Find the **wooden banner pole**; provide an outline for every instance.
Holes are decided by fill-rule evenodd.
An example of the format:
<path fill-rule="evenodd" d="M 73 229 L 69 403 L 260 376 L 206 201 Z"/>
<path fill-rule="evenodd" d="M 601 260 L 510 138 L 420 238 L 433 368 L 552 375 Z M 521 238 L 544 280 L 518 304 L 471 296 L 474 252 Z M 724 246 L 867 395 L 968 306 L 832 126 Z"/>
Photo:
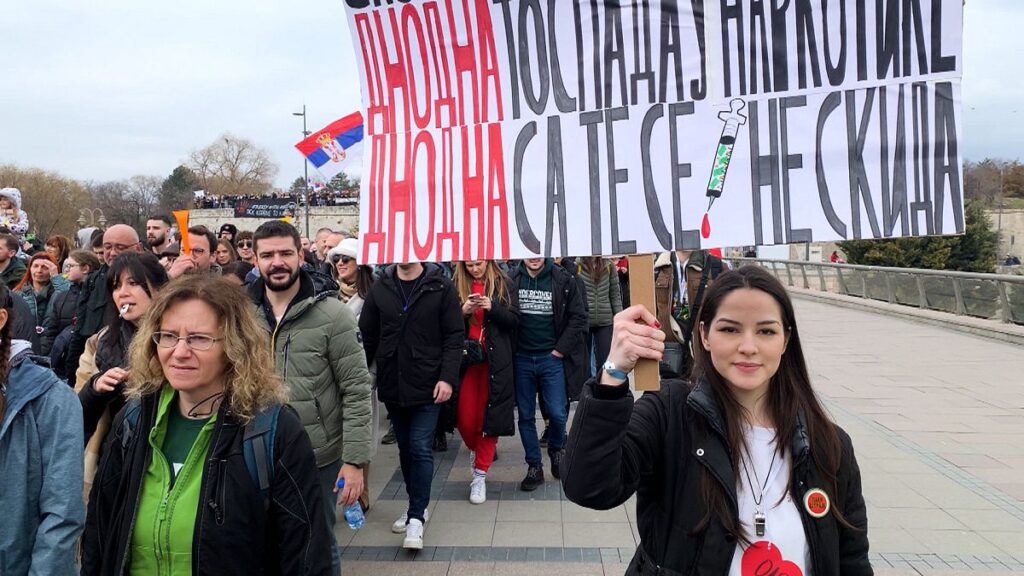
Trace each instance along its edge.
<path fill-rule="evenodd" d="M 628 255 L 629 269 L 630 305 L 642 304 L 654 315 L 656 315 L 656 306 L 654 284 L 654 266 L 655 256 L 650 254 L 644 255 Z M 660 391 L 660 376 L 659 363 L 653 360 L 640 359 L 633 370 L 634 380 L 634 388 L 638 391 Z"/>

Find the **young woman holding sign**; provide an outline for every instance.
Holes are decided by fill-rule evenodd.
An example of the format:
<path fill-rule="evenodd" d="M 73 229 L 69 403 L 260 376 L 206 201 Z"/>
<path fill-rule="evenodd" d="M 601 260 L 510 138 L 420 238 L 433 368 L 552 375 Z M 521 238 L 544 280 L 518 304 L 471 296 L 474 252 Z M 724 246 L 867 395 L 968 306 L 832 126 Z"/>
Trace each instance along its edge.
<path fill-rule="evenodd" d="M 564 490 L 572 502 L 602 510 L 620 505 L 637 492 L 637 512 L 641 542 L 626 574 L 715 574 L 748 575 L 773 573 L 827 575 L 873 574 L 868 559 L 867 521 L 858 468 L 849 436 L 829 419 L 811 387 L 791 302 L 782 285 L 762 268 L 750 266 L 721 275 L 707 290 L 694 327 L 693 386 L 677 381 L 664 381 L 660 393 L 647 394 L 635 403 L 625 379 L 640 358 L 660 360 L 664 336 L 654 316 L 638 305 L 616 315 L 610 357 L 599 377 L 586 387 L 573 425 L 566 456 Z"/>

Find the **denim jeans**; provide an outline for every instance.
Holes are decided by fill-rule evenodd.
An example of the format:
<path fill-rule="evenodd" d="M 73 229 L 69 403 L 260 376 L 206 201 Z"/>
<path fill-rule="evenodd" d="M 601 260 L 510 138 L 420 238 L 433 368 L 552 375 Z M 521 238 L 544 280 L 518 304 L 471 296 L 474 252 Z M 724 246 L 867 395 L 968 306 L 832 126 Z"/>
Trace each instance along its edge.
<path fill-rule="evenodd" d="M 402 407 L 390 403 L 386 405 L 391 418 L 399 450 L 401 469 L 409 501 L 408 518 L 423 521 L 425 511 L 429 504 L 433 470 L 433 461 L 432 442 L 441 407 L 437 404 Z"/>
<path fill-rule="evenodd" d="M 343 463 L 340 459 L 336 461 L 318 469 L 322 496 L 327 523 L 330 535 L 332 567 L 332 573 L 336 576 L 340 575 L 340 554 L 335 533 L 336 522 L 338 511 L 338 498 L 340 494 L 334 492 L 337 478 Z"/>
<path fill-rule="evenodd" d="M 523 444 L 527 464 L 536 467 L 542 466 L 542 458 L 536 424 L 537 395 L 540 391 L 549 420 L 548 451 L 560 450 L 564 447 L 567 421 L 567 399 L 563 360 L 549 353 L 540 355 L 516 354 L 514 368 L 519 432 Z"/>

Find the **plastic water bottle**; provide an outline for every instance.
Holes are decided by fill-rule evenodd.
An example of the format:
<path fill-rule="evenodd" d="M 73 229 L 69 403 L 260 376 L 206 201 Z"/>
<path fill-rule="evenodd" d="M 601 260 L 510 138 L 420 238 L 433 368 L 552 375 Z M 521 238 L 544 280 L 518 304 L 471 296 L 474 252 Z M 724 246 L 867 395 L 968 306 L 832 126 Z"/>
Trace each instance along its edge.
<path fill-rule="evenodd" d="M 344 516 L 347 523 L 351 529 L 356 530 L 362 528 L 365 522 L 365 517 L 360 504 L 358 500 L 356 502 L 344 508 Z M 337 486 L 339 490 L 343 489 L 345 484 L 344 479 L 338 479 Z"/>

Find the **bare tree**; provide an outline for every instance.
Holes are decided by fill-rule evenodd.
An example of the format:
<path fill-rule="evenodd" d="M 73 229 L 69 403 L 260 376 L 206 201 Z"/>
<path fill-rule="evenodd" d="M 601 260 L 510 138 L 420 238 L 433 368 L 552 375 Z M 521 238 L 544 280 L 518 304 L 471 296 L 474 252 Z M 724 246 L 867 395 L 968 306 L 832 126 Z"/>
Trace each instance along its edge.
<path fill-rule="evenodd" d="M 121 223 L 129 225 L 142 232 L 147 217 L 158 209 L 162 179 L 158 177 L 146 176 L 135 176 L 127 180 L 98 183 L 88 183 L 86 186 L 96 206 L 101 208 L 109 224 Z"/>
<path fill-rule="evenodd" d="M 23 203 L 22 208 L 29 215 L 31 230 L 39 237 L 44 239 L 55 234 L 61 234 L 72 238 L 78 227 L 79 209 L 91 207 L 91 199 L 85 188 L 77 182 L 55 173 L 38 169 L 24 169 L 11 165 L 0 165 L 0 187 L 15 187 L 21 191 Z"/>
<path fill-rule="evenodd" d="M 273 181 L 278 172 L 278 167 L 270 158 L 268 153 L 247 139 L 225 133 L 210 145 L 200 150 L 192 152 L 187 162 L 188 166 L 195 174 L 201 186 L 208 194 L 219 195 L 265 195 L 273 189 Z"/>

